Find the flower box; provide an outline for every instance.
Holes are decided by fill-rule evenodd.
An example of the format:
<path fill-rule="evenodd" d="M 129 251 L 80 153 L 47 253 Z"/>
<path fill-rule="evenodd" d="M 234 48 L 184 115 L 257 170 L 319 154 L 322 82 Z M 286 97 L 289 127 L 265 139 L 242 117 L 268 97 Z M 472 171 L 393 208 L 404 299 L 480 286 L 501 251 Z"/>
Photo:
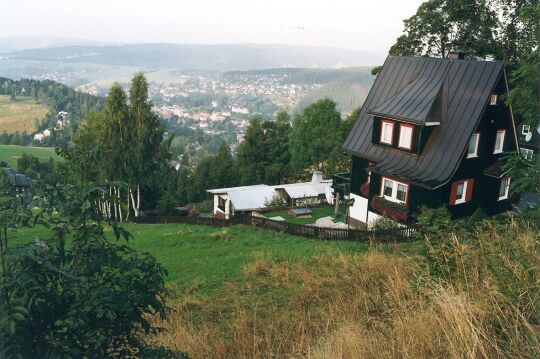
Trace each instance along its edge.
<path fill-rule="evenodd" d="M 382 197 L 376 196 L 371 201 L 371 206 L 374 210 L 383 215 L 393 220 L 401 222 L 407 222 L 408 218 L 408 213 L 406 205 L 399 203 L 392 202 L 387 200 Z"/>

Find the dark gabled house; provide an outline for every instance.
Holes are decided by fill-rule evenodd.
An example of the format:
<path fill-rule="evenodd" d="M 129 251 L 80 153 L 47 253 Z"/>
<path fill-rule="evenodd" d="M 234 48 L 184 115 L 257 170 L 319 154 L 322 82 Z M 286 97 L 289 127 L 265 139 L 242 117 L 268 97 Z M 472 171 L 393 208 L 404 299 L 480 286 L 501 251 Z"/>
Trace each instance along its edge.
<path fill-rule="evenodd" d="M 461 54 L 453 53 L 446 59 L 419 57 L 388 57 L 371 90 L 354 125 L 341 149 L 352 156 L 352 168 L 345 185 L 340 185 L 344 178 L 336 177 L 335 190 L 354 200 L 349 212 L 351 222 L 368 222 L 382 215 L 404 222 L 410 222 L 422 206 L 435 208 L 447 204 L 454 218 L 470 215 L 479 208 L 488 214 L 495 214 L 509 209 L 516 196 L 510 190 L 510 179 L 502 164 L 503 156 L 517 149 L 517 137 L 511 110 L 501 99 L 508 91 L 506 76 L 502 63 L 470 60 L 465 60 Z"/>

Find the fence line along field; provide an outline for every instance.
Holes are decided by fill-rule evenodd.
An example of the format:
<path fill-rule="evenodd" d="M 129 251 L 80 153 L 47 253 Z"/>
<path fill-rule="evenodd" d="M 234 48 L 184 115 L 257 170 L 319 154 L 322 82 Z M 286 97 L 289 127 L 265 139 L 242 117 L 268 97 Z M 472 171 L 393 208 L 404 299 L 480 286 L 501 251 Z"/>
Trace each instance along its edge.
<path fill-rule="evenodd" d="M 17 159 L 21 157 L 23 153 L 30 154 L 36 157 L 41 161 L 48 161 L 51 157 L 55 160 L 59 159 L 54 150 L 54 148 L 46 147 L 33 147 L 10 145 L 0 145 L 0 161 L 4 161 L 11 167 L 15 169 L 17 168 Z"/>
<path fill-rule="evenodd" d="M 36 103 L 34 99 L 30 97 L 18 97 L 13 101 L 10 96 L 0 95 L 0 126 L 1 132 L 6 131 L 9 133 L 13 133 L 17 131 L 21 132 L 25 131 L 29 133 L 36 130 L 35 125 L 36 119 L 41 121 L 45 116 L 48 110 L 48 106 L 40 103 Z"/>

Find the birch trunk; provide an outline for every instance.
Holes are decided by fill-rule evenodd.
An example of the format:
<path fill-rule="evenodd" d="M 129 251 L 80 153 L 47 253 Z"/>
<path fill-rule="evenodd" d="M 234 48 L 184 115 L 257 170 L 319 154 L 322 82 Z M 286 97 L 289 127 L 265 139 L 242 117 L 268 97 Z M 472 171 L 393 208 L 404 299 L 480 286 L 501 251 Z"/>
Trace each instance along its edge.
<path fill-rule="evenodd" d="M 126 201 L 127 208 L 126 221 L 129 220 L 130 212 L 130 203 L 129 194 L 131 190 L 132 189 L 128 186 L 126 195 L 127 203 Z"/>
<path fill-rule="evenodd" d="M 136 211 L 137 215 L 136 215 L 137 217 L 139 212 L 140 206 L 140 184 L 137 184 L 137 206 Z"/>
<path fill-rule="evenodd" d="M 114 211 L 114 220 L 117 221 L 118 221 L 118 211 L 116 201 L 115 199 L 116 195 L 116 189 L 114 186 L 111 191 L 112 205 L 113 203 Z"/>
<path fill-rule="evenodd" d="M 134 192 L 130 191 L 130 195 L 134 211 L 134 216 L 137 217 L 138 217 L 138 208 L 136 206 L 135 197 L 134 199 L 133 193 Z"/>
<path fill-rule="evenodd" d="M 117 187 L 117 202 L 119 214 L 119 219 L 121 223 L 123 222 L 123 218 L 121 206 L 121 191 L 119 187 Z"/>

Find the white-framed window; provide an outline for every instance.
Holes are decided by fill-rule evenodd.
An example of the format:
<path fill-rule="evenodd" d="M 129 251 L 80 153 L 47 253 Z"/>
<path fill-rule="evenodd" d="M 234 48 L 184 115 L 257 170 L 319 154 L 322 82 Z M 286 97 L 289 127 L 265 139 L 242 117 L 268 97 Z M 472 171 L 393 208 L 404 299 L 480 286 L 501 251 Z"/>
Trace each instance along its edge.
<path fill-rule="evenodd" d="M 471 137 L 469 143 L 467 155 L 467 158 L 473 158 L 478 156 L 478 150 L 480 133 L 474 133 Z"/>
<path fill-rule="evenodd" d="M 522 130 L 522 134 L 525 135 L 529 134 L 530 132 L 530 125 L 523 125 Z"/>
<path fill-rule="evenodd" d="M 409 186 L 407 184 L 400 182 L 384 177 L 382 177 L 381 196 L 390 201 L 398 203 L 407 203 L 408 190 Z"/>
<path fill-rule="evenodd" d="M 505 177 L 501 179 L 501 181 L 499 191 L 499 195 L 498 200 L 503 200 L 508 198 L 510 186 L 510 177 Z"/>
<path fill-rule="evenodd" d="M 392 121 L 382 120 L 381 125 L 381 129 L 380 142 L 383 143 L 387 144 L 392 145 L 393 141 L 393 134 L 394 124 Z"/>
<path fill-rule="evenodd" d="M 505 135 L 505 130 L 503 129 L 501 130 L 497 130 L 495 142 L 494 153 L 493 151 L 494 154 L 501 153 L 503 152 Z"/>
<path fill-rule="evenodd" d="M 490 98 L 490 105 L 497 105 L 498 95 L 495 93 L 493 93 Z"/>
<path fill-rule="evenodd" d="M 467 202 L 472 199 L 472 195 L 474 184 L 474 179 L 468 179 L 464 180 L 459 180 L 452 183 L 451 191 L 450 196 L 450 202 L 449 200 L 450 205 L 455 205 Z"/>
<path fill-rule="evenodd" d="M 524 148 L 520 148 L 520 152 L 522 156 L 525 160 L 531 160 L 533 159 L 534 151 L 535 150 Z"/>
<path fill-rule="evenodd" d="M 405 124 L 400 124 L 400 131 L 399 136 L 398 147 L 410 150 L 412 147 L 412 139 L 414 130 L 414 126 Z"/>
<path fill-rule="evenodd" d="M 458 183 L 456 189 L 455 204 L 458 204 L 466 202 L 467 180 L 462 182 Z"/>

